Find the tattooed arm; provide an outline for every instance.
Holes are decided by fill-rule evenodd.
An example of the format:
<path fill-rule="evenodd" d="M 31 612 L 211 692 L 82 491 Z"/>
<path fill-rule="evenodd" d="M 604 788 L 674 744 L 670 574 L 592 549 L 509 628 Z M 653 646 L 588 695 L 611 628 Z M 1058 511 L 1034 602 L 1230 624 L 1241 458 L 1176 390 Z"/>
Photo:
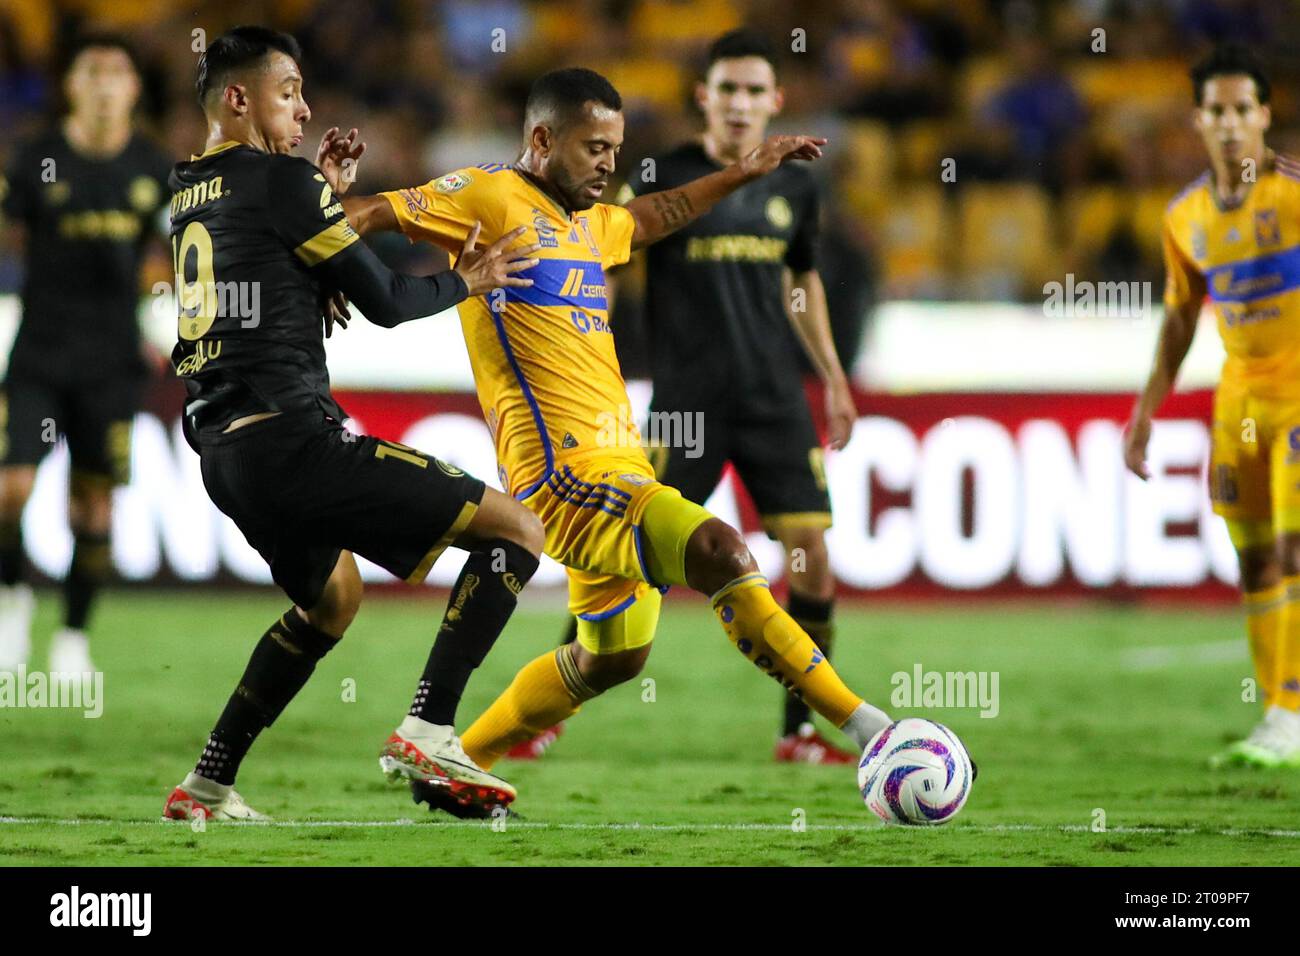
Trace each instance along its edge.
<path fill-rule="evenodd" d="M 804 136 L 772 136 L 736 163 L 722 170 L 694 180 L 679 188 L 650 193 L 631 200 L 624 206 L 636 221 L 631 248 L 637 249 L 659 240 L 708 212 L 718 201 L 745 184 L 771 172 L 784 162 L 791 159 L 813 160 L 821 156 L 821 147 L 827 140 Z"/>

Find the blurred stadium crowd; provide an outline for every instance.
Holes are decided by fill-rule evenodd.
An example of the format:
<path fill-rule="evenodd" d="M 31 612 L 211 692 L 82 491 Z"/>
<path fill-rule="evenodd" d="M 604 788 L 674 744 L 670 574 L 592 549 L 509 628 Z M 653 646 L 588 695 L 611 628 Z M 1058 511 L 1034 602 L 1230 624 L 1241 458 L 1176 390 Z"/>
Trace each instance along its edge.
<path fill-rule="evenodd" d="M 777 128 L 830 136 L 830 160 L 816 165 L 827 191 L 822 266 L 834 315 L 863 316 L 872 298 L 1042 300 L 1042 285 L 1069 272 L 1097 280 L 1161 280 L 1159 225 L 1166 202 L 1207 166 L 1191 122 L 1187 66 L 1213 42 L 1236 37 L 1258 47 L 1274 74 L 1274 148 L 1300 153 L 1295 91 L 1300 57 L 1293 3 L 1262 0 L 807 0 L 798 4 L 732 0 L 281 0 L 277 2 L 172 2 L 168 0 L 0 0 L 0 159 L 58 109 L 58 53 L 63 40 L 80 29 L 111 28 L 135 42 L 146 81 L 140 121 L 178 158 L 202 144 L 204 132 L 192 95 L 197 28 L 210 37 L 239 22 L 261 22 L 294 32 L 304 45 L 306 88 L 316 134 L 330 125 L 359 125 L 369 146 L 358 186 L 365 191 L 414 184 L 461 165 L 512 159 L 517 149 L 523 97 L 532 78 L 549 68 L 581 64 L 606 73 L 625 97 L 628 125 L 622 173 L 697 130 L 691 91 L 704 49 L 717 34 L 742 23 L 762 28 L 789 51 L 779 71 L 788 102 Z M 405 269 L 428 268 L 430 252 L 398 241 L 385 252 Z M 10 255 L 0 265 L 0 293 L 17 289 L 17 264 Z M 161 255 L 144 277 L 150 282 L 169 271 Z"/>

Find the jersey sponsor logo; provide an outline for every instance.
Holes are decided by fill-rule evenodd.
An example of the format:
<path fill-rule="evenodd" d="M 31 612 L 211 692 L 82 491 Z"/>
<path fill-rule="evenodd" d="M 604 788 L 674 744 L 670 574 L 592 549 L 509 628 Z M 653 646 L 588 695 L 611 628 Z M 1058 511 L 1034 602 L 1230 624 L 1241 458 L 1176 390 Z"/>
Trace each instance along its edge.
<path fill-rule="evenodd" d="M 465 473 L 462 469 L 436 458 L 433 459 L 438 468 L 447 475 L 454 478 L 463 476 Z"/>
<path fill-rule="evenodd" d="M 654 479 L 644 476 L 631 473 L 619 473 L 618 478 L 628 484 L 635 486 L 643 486 L 651 483 Z"/>
<path fill-rule="evenodd" d="M 331 219 L 343 213 L 343 208 L 340 201 L 324 208 L 322 214 L 325 219 Z"/>
<path fill-rule="evenodd" d="M 1231 263 L 1208 270 L 1207 277 L 1211 298 L 1216 302 L 1233 302 L 1242 303 L 1259 298 L 1269 296 L 1300 287 L 1300 245 L 1282 252 Z"/>
<path fill-rule="evenodd" d="M 786 240 L 774 237 L 762 237 L 754 235 L 722 235 L 716 236 L 692 237 L 687 241 L 686 260 L 691 261 L 718 262 L 733 261 L 765 263 L 778 263 L 784 260 L 787 244 Z"/>
<path fill-rule="evenodd" d="M 418 188 L 404 188 L 398 191 L 406 204 L 409 213 L 418 220 L 418 212 L 427 210 L 428 206 L 427 201 Z"/>
<path fill-rule="evenodd" d="M 1276 245 L 1281 242 L 1280 227 L 1276 209 L 1258 210 L 1254 216 L 1256 243 L 1260 246 Z"/>
<path fill-rule="evenodd" d="M 217 358 L 221 353 L 223 344 L 221 340 L 216 340 L 207 342 L 199 340 L 196 344 L 195 352 L 183 359 L 176 367 L 177 376 L 186 376 L 199 372 L 208 362 Z"/>
<path fill-rule="evenodd" d="M 128 189 L 128 201 L 135 210 L 142 214 L 147 214 L 158 206 L 161 195 L 160 187 L 155 180 L 147 176 L 139 176 L 132 180 Z"/>
<path fill-rule="evenodd" d="M 59 218 L 59 235 L 66 239 L 86 239 L 133 240 L 139 235 L 141 228 L 139 217 L 135 213 L 122 210 L 91 210 L 75 213 L 66 213 Z"/>
<path fill-rule="evenodd" d="M 437 192 L 449 194 L 456 192 L 471 184 L 473 178 L 467 173 L 453 172 L 443 176 L 434 182 L 434 187 Z"/>
<path fill-rule="evenodd" d="M 170 206 L 171 217 L 175 218 L 177 214 L 218 199 L 224 195 L 222 185 L 222 176 L 216 176 L 173 194 Z"/>
<path fill-rule="evenodd" d="M 593 331 L 600 333 L 612 333 L 612 328 L 608 320 L 598 315 L 590 315 L 580 310 L 572 310 L 570 316 L 571 322 L 583 335 Z"/>
<path fill-rule="evenodd" d="M 765 215 L 769 222 L 775 227 L 782 230 L 789 228 L 793 220 L 793 213 L 789 202 L 782 196 L 771 196 L 765 206 Z"/>

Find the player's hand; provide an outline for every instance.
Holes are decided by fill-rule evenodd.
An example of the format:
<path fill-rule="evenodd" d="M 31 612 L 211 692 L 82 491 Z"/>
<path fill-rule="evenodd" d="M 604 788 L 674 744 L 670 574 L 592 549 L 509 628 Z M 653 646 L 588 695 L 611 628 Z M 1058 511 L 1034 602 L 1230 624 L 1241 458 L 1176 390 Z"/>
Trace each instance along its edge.
<path fill-rule="evenodd" d="M 770 137 L 739 161 L 739 165 L 743 173 L 750 178 L 756 178 L 770 173 L 788 160 L 801 160 L 810 161 L 822 157 L 821 147 L 827 143 L 827 139 L 802 135 L 775 135 Z"/>
<path fill-rule="evenodd" d="M 324 323 L 324 334 L 326 338 L 330 337 L 336 325 L 345 331 L 351 318 L 348 300 L 343 292 L 337 290 L 325 295 L 322 304 L 322 315 Z"/>
<path fill-rule="evenodd" d="M 522 236 L 528 227 L 521 226 L 506 234 L 485 248 L 478 248 L 478 238 L 481 231 L 481 223 L 476 221 L 470 231 L 454 268 L 466 283 L 471 297 L 484 295 L 499 287 L 525 287 L 533 285 L 533 280 L 513 275 L 536 266 L 540 259 L 530 257 L 541 247 L 539 243 L 511 248 L 512 244 Z"/>
<path fill-rule="evenodd" d="M 1135 417 L 1129 424 L 1124 436 L 1124 458 L 1127 469 L 1145 482 L 1150 476 L 1150 471 L 1146 463 L 1147 447 L 1150 438 L 1152 425 L 1151 420 L 1145 417 Z"/>
<path fill-rule="evenodd" d="M 338 127 L 331 127 L 323 136 L 316 155 L 316 164 L 336 195 L 344 195 L 355 180 L 360 159 L 366 148 L 366 143 L 357 141 L 359 134 L 356 128 L 351 129 L 345 136 L 340 136 Z"/>
<path fill-rule="evenodd" d="M 826 430 L 828 447 L 834 450 L 839 450 L 845 447 L 850 439 L 853 427 L 857 417 L 857 410 L 847 383 L 841 381 L 825 389 Z"/>

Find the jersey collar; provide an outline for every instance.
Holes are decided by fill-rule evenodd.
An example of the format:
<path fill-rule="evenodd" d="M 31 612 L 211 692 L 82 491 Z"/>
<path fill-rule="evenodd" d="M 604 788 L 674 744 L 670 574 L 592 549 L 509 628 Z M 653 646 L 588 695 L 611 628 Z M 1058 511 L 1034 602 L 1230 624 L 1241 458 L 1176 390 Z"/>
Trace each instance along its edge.
<path fill-rule="evenodd" d="M 237 141 L 226 141 L 207 150 L 199 155 L 191 155 L 191 161 L 196 161 L 244 144 Z"/>
<path fill-rule="evenodd" d="M 548 193 L 535 182 L 532 177 L 516 167 L 511 167 L 511 171 L 535 191 L 546 199 L 549 205 L 559 213 L 561 217 L 567 221 L 572 222 L 572 213 L 564 208 Z"/>

